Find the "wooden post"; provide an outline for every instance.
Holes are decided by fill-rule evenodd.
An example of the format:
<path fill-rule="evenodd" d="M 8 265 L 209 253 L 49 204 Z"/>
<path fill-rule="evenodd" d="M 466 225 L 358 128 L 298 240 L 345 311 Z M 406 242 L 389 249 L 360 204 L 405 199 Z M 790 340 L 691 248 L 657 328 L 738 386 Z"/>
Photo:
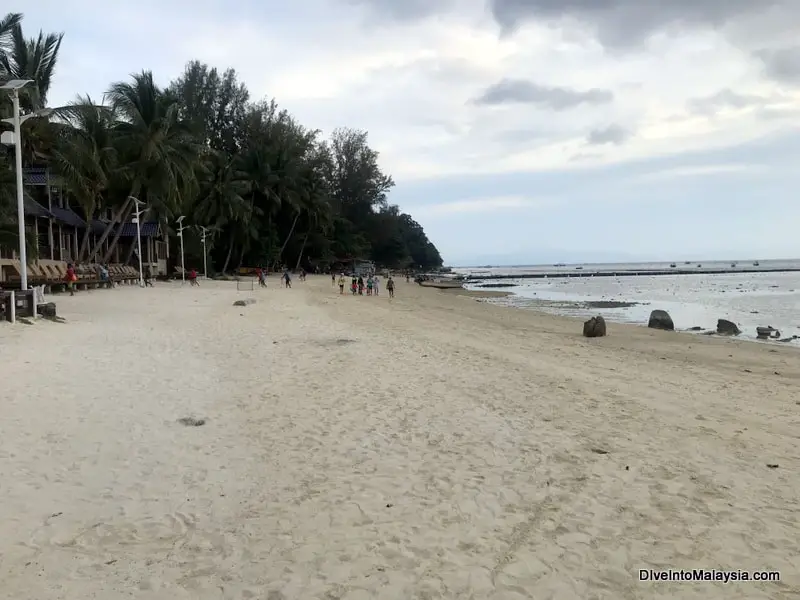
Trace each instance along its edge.
<path fill-rule="evenodd" d="M 53 223 L 53 219 L 51 216 L 48 220 L 48 242 L 50 249 L 50 259 L 54 261 L 54 248 Z M 52 193 L 51 189 L 49 167 L 46 171 L 47 196 L 48 200 L 48 209 L 52 211 Z"/>
<path fill-rule="evenodd" d="M 10 303 L 8 308 L 9 312 L 9 320 L 12 324 L 15 323 L 16 317 L 16 303 L 15 292 L 11 290 L 10 295 Z"/>

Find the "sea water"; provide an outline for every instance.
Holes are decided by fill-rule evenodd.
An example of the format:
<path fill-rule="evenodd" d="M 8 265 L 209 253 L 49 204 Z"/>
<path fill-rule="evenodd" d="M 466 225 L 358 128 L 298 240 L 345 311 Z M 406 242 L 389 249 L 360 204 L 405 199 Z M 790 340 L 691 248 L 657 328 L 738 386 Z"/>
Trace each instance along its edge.
<path fill-rule="evenodd" d="M 701 272 L 706 269 L 731 268 L 729 261 L 713 263 L 691 263 L 698 273 L 686 275 L 658 275 L 577 277 L 537 279 L 493 279 L 477 280 L 467 285 L 468 289 L 485 289 L 484 284 L 508 284 L 514 287 L 497 289 L 513 294 L 506 298 L 489 299 L 493 303 L 545 311 L 549 313 L 585 317 L 600 315 L 611 321 L 646 325 L 651 311 L 657 309 L 666 310 L 671 316 L 677 330 L 686 330 L 696 327 L 714 331 L 718 318 L 736 322 L 745 338 L 756 339 L 756 326 L 771 326 L 780 330 L 782 339 L 800 334 L 800 272 L 735 273 L 713 274 Z M 457 269 L 461 273 L 481 276 L 549 272 L 575 272 L 576 265 L 557 268 L 542 266 L 481 269 Z M 585 272 L 615 272 L 669 269 L 669 264 L 654 263 L 647 265 L 582 265 Z M 783 268 L 800 266 L 797 261 L 761 261 L 761 268 Z M 636 303 L 630 306 L 599 308 L 586 303 L 598 302 Z M 739 263 L 745 268 L 753 268 L 751 262 Z M 690 266 L 679 263 L 676 268 L 686 269 Z M 799 344 L 799 338 L 790 343 Z"/>

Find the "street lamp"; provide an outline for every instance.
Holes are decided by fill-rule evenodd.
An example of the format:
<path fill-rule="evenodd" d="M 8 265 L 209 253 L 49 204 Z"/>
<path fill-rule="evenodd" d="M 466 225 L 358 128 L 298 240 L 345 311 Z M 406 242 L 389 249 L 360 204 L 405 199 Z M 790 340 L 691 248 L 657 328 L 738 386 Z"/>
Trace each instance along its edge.
<path fill-rule="evenodd" d="M 181 257 L 181 264 L 182 286 L 185 282 L 185 274 L 184 251 L 184 244 L 183 231 L 187 228 L 181 224 L 185 216 L 181 216 L 177 219 L 178 229 L 177 234 L 180 239 Z"/>
<path fill-rule="evenodd" d="M 14 127 L 13 139 L 15 144 L 17 203 L 19 235 L 20 274 L 21 278 L 21 290 L 27 290 L 27 260 L 24 213 L 24 196 L 22 162 L 21 125 L 28 119 L 34 117 L 44 117 L 50 114 L 51 110 L 47 109 L 41 110 L 29 115 L 20 116 L 19 91 L 34 80 L 13 79 L 2 85 L 0 89 L 8 90 L 13 104 L 13 117 L 9 119 L 3 119 L 3 122 L 11 123 Z M 3 135 L 2 143 L 7 143 L 8 136 Z"/>
<path fill-rule="evenodd" d="M 139 281 L 140 287 L 144 287 L 142 260 L 141 239 L 141 229 L 140 218 L 144 211 L 139 207 L 144 204 L 137 198 L 129 195 L 129 199 L 135 203 L 135 211 L 134 221 L 137 227 L 138 262 L 139 266 Z"/>
<path fill-rule="evenodd" d="M 203 254 L 204 262 L 203 261 L 204 268 L 204 278 L 206 279 L 208 278 L 207 273 L 207 259 L 206 238 L 208 229 L 204 226 L 200 226 L 201 234 L 201 239 L 203 246 L 203 250 L 204 256 Z"/>

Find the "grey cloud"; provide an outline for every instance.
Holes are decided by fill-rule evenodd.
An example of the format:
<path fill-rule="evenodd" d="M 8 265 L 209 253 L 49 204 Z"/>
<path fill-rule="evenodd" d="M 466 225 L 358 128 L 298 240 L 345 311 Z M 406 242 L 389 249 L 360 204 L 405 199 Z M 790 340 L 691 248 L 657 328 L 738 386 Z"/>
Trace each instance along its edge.
<path fill-rule="evenodd" d="M 345 0 L 350 4 L 366 7 L 375 14 L 391 19 L 401 21 L 411 21 L 428 17 L 445 11 L 451 8 L 452 0 Z"/>
<path fill-rule="evenodd" d="M 687 104 L 689 110 L 694 113 L 711 116 L 723 109 L 730 108 L 740 109 L 763 104 L 767 99 L 759 95 L 739 94 L 726 88 L 712 95 L 689 100 Z"/>
<path fill-rule="evenodd" d="M 499 82 L 488 87 L 474 102 L 479 105 L 530 104 L 551 109 L 557 111 L 571 109 L 583 104 L 590 104 L 597 105 L 611 103 L 614 97 L 611 91 L 596 88 L 582 91 L 559 87 L 553 87 L 543 86 L 526 80 L 510 79 L 504 79 Z"/>
<path fill-rule="evenodd" d="M 800 3 L 795 0 L 584 0 L 489 0 L 492 14 L 505 33 L 511 33 L 527 21 L 547 21 L 555 23 L 565 20 L 575 20 L 591 28 L 600 42 L 606 47 L 621 48 L 638 46 L 654 33 L 675 28 L 687 29 L 698 28 L 719 28 L 748 15 L 764 13 L 771 9 L 783 11 L 788 15 L 800 16 Z"/>
<path fill-rule="evenodd" d="M 793 84 L 800 84 L 800 46 L 795 46 L 776 50 L 756 52 L 756 56 L 763 62 L 766 73 L 769 77 L 781 82 Z"/>
<path fill-rule="evenodd" d="M 627 129 L 615 124 L 613 124 L 607 127 L 591 131 L 587 137 L 588 144 L 593 145 L 604 145 L 606 144 L 621 145 L 631 137 L 632 133 Z"/>

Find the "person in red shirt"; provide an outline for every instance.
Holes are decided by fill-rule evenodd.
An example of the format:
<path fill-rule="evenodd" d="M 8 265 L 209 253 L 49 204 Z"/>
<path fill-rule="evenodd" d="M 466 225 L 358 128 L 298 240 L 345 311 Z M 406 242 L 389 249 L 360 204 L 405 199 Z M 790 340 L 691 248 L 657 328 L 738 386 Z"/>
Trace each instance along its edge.
<path fill-rule="evenodd" d="M 72 264 L 70 263 L 67 267 L 66 273 L 64 278 L 68 288 L 71 296 L 75 296 L 74 295 L 75 282 L 77 281 L 77 277 L 76 273 Z"/>
<path fill-rule="evenodd" d="M 191 269 L 190 273 L 189 274 L 189 280 L 191 285 L 194 286 L 199 286 L 199 282 L 197 280 L 197 273 L 195 269 Z"/>

